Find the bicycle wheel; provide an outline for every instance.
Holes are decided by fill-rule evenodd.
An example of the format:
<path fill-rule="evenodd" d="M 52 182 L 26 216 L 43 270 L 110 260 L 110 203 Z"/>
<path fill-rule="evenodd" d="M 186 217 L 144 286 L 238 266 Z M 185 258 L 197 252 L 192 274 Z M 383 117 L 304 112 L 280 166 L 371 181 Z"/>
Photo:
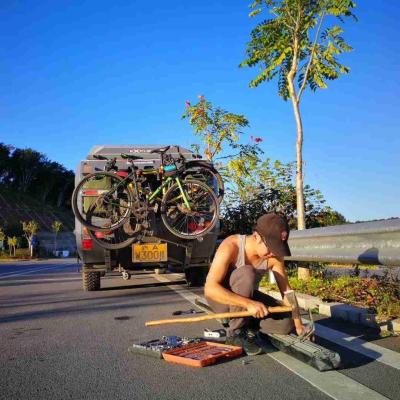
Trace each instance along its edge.
<path fill-rule="evenodd" d="M 124 184 L 122 178 L 113 173 L 104 171 L 90 174 L 84 177 L 75 188 L 72 197 L 72 208 L 76 217 L 83 225 L 92 230 L 97 231 L 106 232 L 114 230 L 122 226 L 129 217 L 131 213 L 135 196 L 131 189 Z M 87 213 L 92 204 L 95 207 L 91 214 L 90 223 L 87 219 Z"/>
<path fill-rule="evenodd" d="M 201 181 L 211 188 L 212 188 L 217 198 L 219 205 L 222 201 L 224 196 L 224 183 L 221 175 L 213 166 L 201 161 L 193 161 L 188 163 L 185 170 L 182 173 L 182 177 L 185 179 Z"/>
<path fill-rule="evenodd" d="M 219 205 L 216 197 L 214 193 L 208 186 L 201 182 L 193 180 L 185 180 L 180 183 L 190 205 L 190 209 L 185 205 L 181 189 L 177 184 L 172 185 L 167 191 L 163 197 L 161 204 L 161 216 L 164 224 L 169 231 L 176 236 L 185 239 L 195 239 L 203 236 L 212 229 L 213 229 L 219 218 Z"/>
<path fill-rule="evenodd" d="M 95 231 L 88 229 L 88 233 L 92 240 L 99 245 L 99 246 L 108 250 L 116 250 L 124 248 L 130 245 L 139 240 L 141 229 L 141 225 L 137 223 L 136 219 L 132 217 L 126 219 L 125 223 L 120 227 L 112 231 L 104 232 Z M 87 220 L 90 224 L 92 216 L 94 210 L 94 206 L 90 206 L 87 215 Z"/>

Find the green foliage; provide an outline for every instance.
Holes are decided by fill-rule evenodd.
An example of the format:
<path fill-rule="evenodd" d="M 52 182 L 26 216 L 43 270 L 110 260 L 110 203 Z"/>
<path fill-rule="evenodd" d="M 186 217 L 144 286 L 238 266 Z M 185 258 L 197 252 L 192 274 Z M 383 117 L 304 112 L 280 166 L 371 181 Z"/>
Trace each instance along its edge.
<path fill-rule="evenodd" d="M 327 277 L 313 277 L 308 281 L 299 280 L 295 275 L 289 277 L 290 286 L 295 290 L 299 292 L 319 297 L 324 301 L 336 301 L 350 304 L 369 309 L 369 311 L 377 313 L 379 319 L 396 318 L 400 318 L 400 280 L 387 274 L 379 276 L 376 275 L 368 278 L 363 278 L 345 275 L 338 277 L 331 276 Z M 274 290 L 276 287 L 270 284 L 264 279 L 261 285 Z"/>
<path fill-rule="evenodd" d="M 22 229 L 24 233 L 24 235 L 27 241 L 28 241 L 29 247 L 31 247 L 31 245 L 33 237 L 38 231 L 40 227 L 37 221 L 33 220 L 29 221 L 21 221 Z"/>
<path fill-rule="evenodd" d="M 282 213 L 289 219 L 290 228 L 296 228 L 296 205 L 295 168 L 294 163 L 284 163 L 266 158 L 262 161 L 259 159 L 247 161 L 241 158 L 241 166 L 246 173 L 242 173 L 236 169 L 229 168 L 225 170 L 225 179 L 231 184 L 227 187 L 224 205 L 222 210 L 223 224 L 223 236 L 235 233 L 249 234 L 255 224 L 258 217 L 267 212 Z M 307 228 L 340 224 L 347 222 L 342 215 L 325 205 L 325 201 L 321 192 L 306 185 L 304 189 L 306 218 L 306 224 Z"/>
<path fill-rule="evenodd" d="M 60 231 L 61 230 L 63 225 L 61 221 L 55 220 L 52 223 L 52 229 L 54 233 L 54 251 L 58 250 L 57 249 L 57 236 Z"/>
<path fill-rule="evenodd" d="M 15 258 L 16 252 L 16 248 L 18 241 L 17 237 L 13 236 L 14 237 L 7 237 L 7 244 L 9 247 L 9 251 L 10 257 L 12 254 Z"/>
<path fill-rule="evenodd" d="M 54 220 L 52 223 L 52 228 L 53 232 L 57 235 L 59 233 L 63 226 L 62 222 L 57 220 Z"/>
<path fill-rule="evenodd" d="M 11 255 L 13 258 L 22 259 L 29 259 L 30 257 L 30 253 L 29 249 L 25 248 L 15 248 L 15 253 L 13 248 L 10 248 L 11 251 L 8 254 L 5 252 L 1 254 L 0 255 L 0 260 L 8 260 L 10 257 Z"/>
<path fill-rule="evenodd" d="M 182 117 L 184 119 L 188 119 L 194 130 L 195 135 L 199 136 L 204 148 L 203 152 L 207 159 L 211 160 L 222 151 L 223 145 L 232 146 L 238 141 L 241 133 L 241 129 L 249 125 L 247 119 L 242 115 L 231 113 L 224 110 L 219 107 L 214 107 L 211 102 L 207 101 L 203 96 L 199 96 L 199 100 L 194 106 L 187 100 L 185 111 Z M 197 153 L 201 150 L 197 145 Z"/>
<path fill-rule="evenodd" d="M 7 240 L 7 244 L 10 246 L 16 246 L 17 244 L 17 237 L 13 236 L 14 237 L 8 237 Z"/>
<path fill-rule="evenodd" d="M 24 149 L 15 148 L 0 142 L 0 189 L 14 191 L 17 196 L 28 195 L 36 199 L 41 202 L 58 207 L 68 206 L 74 185 L 74 173 L 68 170 L 57 162 L 53 162 L 47 159 L 45 155 L 30 148 Z"/>
<path fill-rule="evenodd" d="M 253 10 L 250 14 L 250 18 L 262 13 L 264 9 L 270 13 L 272 18 L 261 21 L 251 32 L 251 39 L 246 48 L 247 58 L 241 63 L 239 67 L 250 67 L 259 66 L 261 70 L 260 74 L 250 82 L 250 87 L 255 87 L 264 82 L 277 78 L 279 95 L 285 100 L 290 99 L 288 80 L 293 80 L 297 74 L 298 93 L 295 100 L 299 101 L 303 90 L 308 86 L 312 91 L 327 88 L 327 81 L 337 79 L 342 74 L 349 73 L 349 68 L 341 64 L 338 60 L 338 55 L 353 50 L 342 38 L 343 29 L 337 24 L 323 29 L 324 23 L 335 18 L 342 24 L 344 17 L 355 17 L 351 10 L 356 6 L 352 0 L 256 0 L 250 6 Z"/>
<path fill-rule="evenodd" d="M 33 220 L 29 221 L 21 221 L 22 229 L 25 234 L 31 235 L 35 235 L 38 231 L 40 226 L 39 225 L 37 221 Z"/>
<path fill-rule="evenodd" d="M 205 149 L 204 154 L 211 160 L 223 151 L 225 156 L 217 158 L 225 163 L 221 165 L 219 169 L 224 179 L 226 188 L 222 211 L 223 225 L 222 234 L 227 235 L 235 233 L 250 233 L 258 217 L 266 212 L 277 212 L 282 213 L 288 217 L 292 227 L 295 227 L 296 209 L 295 163 L 289 163 L 285 164 L 277 160 L 273 162 L 270 158 L 260 159 L 263 152 L 260 147 L 263 138 L 250 136 L 250 143 L 239 143 L 239 136 L 243 133 L 239 130 L 249 124 L 244 116 L 230 113 L 214 106 L 201 95 L 198 104 L 192 105 L 186 101 L 186 111 L 182 118 L 187 118 L 194 129 L 194 133 L 200 137 Z M 345 221 L 344 217 L 324 205 L 325 201 L 320 191 L 305 185 L 306 211 L 306 221 L 308 227 L 324 226 L 335 223 L 340 220 Z M 199 154 L 200 144 L 191 146 Z"/>
<path fill-rule="evenodd" d="M 327 88 L 327 81 L 336 79 L 342 74 L 349 72 L 349 68 L 341 64 L 338 60 L 338 56 L 345 52 L 352 50 L 341 35 L 344 30 L 338 25 L 323 26 L 332 19 L 339 23 L 343 22 L 344 17 L 355 17 L 351 10 L 356 6 L 352 0 L 256 0 L 249 6 L 253 9 L 249 17 L 255 17 L 262 13 L 264 9 L 270 14 L 270 18 L 262 21 L 251 31 L 251 40 L 247 44 L 246 52 L 247 58 L 241 63 L 239 67 L 259 67 L 260 73 L 250 83 L 250 87 L 255 87 L 262 83 L 276 79 L 278 84 L 278 93 L 285 101 L 291 98 L 297 130 L 296 152 L 297 172 L 297 190 L 296 195 L 298 228 L 303 230 L 306 226 L 305 216 L 307 211 L 304 206 L 305 195 L 304 191 L 302 150 L 304 133 L 301 119 L 300 104 L 301 97 L 305 89 L 309 87 L 312 91 Z"/>

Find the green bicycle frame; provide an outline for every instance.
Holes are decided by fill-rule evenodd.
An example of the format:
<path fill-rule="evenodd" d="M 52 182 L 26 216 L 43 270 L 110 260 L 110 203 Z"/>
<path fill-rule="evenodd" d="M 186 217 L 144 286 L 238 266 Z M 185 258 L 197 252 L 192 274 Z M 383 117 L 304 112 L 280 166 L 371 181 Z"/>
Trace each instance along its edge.
<path fill-rule="evenodd" d="M 176 200 L 183 199 L 183 201 L 188 210 L 191 210 L 190 204 L 185 192 L 183 189 L 181 181 L 179 177 L 175 175 L 174 177 L 169 177 L 149 196 L 148 200 L 150 203 L 155 200 L 155 199 L 160 193 L 171 181 L 175 181 L 178 186 L 180 191 L 180 195 L 171 200 Z M 135 192 L 138 193 L 137 185 L 136 181 L 136 177 L 133 172 L 123 179 L 118 185 L 107 192 L 107 196 L 113 193 L 121 186 L 127 186 L 134 185 Z M 126 207 L 119 205 L 119 207 L 124 208 L 129 208 L 128 206 Z M 127 184 L 126 183 L 127 181 L 131 181 Z"/>
<path fill-rule="evenodd" d="M 187 197 L 185 192 L 183 189 L 182 184 L 178 176 L 174 176 L 174 177 L 175 178 L 169 177 L 152 193 L 149 197 L 149 202 L 152 202 L 158 195 L 171 181 L 175 180 L 180 190 L 180 195 L 171 200 L 177 200 L 182 198 L 186 207 L 190 210 L 191 210 L 190 204 Z"/>

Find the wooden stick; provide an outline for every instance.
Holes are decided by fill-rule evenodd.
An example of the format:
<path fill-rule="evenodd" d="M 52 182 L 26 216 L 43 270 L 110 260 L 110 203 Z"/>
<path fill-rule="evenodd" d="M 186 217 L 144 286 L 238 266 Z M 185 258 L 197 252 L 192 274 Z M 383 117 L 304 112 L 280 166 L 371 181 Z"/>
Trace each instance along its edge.
<path fill-rule="evenodd" d="M 151 326 L 167 324 L 186 323 L 197 322 L 214 319 L 237 318 L 244 317 L 248 317 L 252 315 L 249 311 L 239 311 L 237 312 L 233 312 L 219 313 L 204 315 L 196 317 L 190 317 L 175 319 L 155 320 L 146 322 L 144 326 Z M 292 312 L 292 307 L 288 306 L 278 306 L 274 307 L 268 307 L 268 313 L 275 313 Z"/>

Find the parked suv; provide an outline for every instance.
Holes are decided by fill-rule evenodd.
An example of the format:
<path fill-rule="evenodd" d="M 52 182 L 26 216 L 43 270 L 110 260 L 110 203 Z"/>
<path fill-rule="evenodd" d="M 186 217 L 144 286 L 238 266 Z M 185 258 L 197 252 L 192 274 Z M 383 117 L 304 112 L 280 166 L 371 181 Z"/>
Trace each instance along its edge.
<path fill-rule="evenodd" d="M 119 271 L 123 279 L 130 279 L 131 273 L 136 270 L 154 268 L 171 268 L 185 272 L 186 281 L 190 285 L 198 285 L 203 283 L 212 257 L 214 253 L 219 229 L 219 223 L 200 240 L 191 240 L 179 239 L 167 230 L 159 217 L 155 216 L 152 221 L 153 236 L 147 236 L 131 246 L 118 250 L 105 250 L 92 240 L 84 226 L 75 217 L 75 234 L 78 253 L 82 263 L 82 277 L 84 290 L 91 291 L 100 289 L 101 277 L 113 271 Z M 103 170 L 107 161 L 95 158 L 101 156 L 109 158 L 117 157 L 117 166 L 120 171 L 128 168 L 127 160 L 122 158 L 121 154 L 139 155 L 141 159 L 135 160 L 134 165 L 142 169 L 151 166 L 156 167 L 161 164 L 160 155 L 149 151 L 164 145 L 96 145 L 91 150 L 86 159 L 81 161 L 76 169 L 75 186 L 87 174 Z M 193 164 L 197 164 L 201 157 L 182 147 L 171 146 L 167 153 L 178 158 L 178 150 L 188 161 L 193 160 Z M 201 163 L 208 162 L 201 159 Z"/>

